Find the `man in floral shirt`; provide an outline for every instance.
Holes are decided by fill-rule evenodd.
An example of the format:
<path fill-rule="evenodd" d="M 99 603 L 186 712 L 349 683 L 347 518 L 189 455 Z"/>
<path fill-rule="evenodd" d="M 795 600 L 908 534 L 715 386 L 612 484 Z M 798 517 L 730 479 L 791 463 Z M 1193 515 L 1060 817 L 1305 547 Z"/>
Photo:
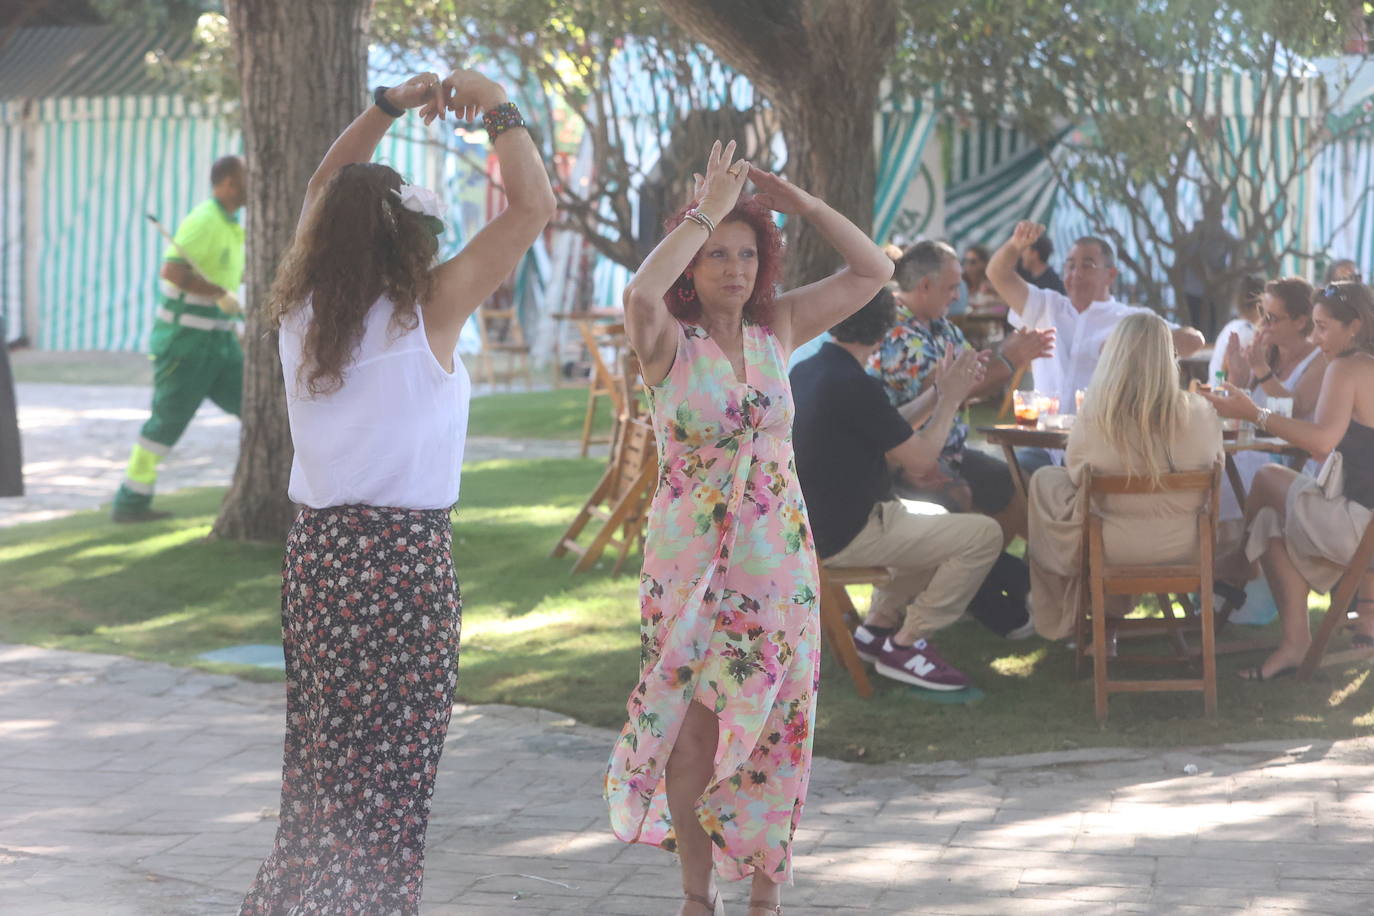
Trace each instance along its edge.
<path fill-rule="evenodd" d="M 868 368 L 883 384 L 892 404 L 899 407 L 916 399 L 933 380 L 932 372 L 951 345 L 956 352 L 969 347 L 963 332 L 947 318 L 949 306 L 957 298 L 961 275 L 958 257 L 953 248 L 943 242 L 923 241 L 908 249 L 896 265 L 898 324 L 889 332 Z M 1007 540 L 1024 530 L 1025 512 L 1004 462 L 966 446 L 969 425 L 961 417 L 951 425 L 938 468 L 919 480 L 903 480 L 902 496 L 933 501 L 956 511 L 974 510 L 997 518 Z M 972 396 L 982 396 L 1001 390 L 1020 367 L 1052 351 L 1054 332 L 1050 331 L 1020 331 L 1005 338 L 998 353 L 985 353 L 986 375 Z"/>

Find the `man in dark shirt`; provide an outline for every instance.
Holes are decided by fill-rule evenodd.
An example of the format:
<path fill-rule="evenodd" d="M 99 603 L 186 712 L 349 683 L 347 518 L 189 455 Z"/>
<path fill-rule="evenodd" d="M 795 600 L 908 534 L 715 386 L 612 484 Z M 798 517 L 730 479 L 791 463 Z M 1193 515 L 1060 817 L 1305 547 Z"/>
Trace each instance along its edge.
<path fill-rule="evenodd" d="M 1050 266 L 1048 262 L 1053 252 L 1053 244 L 1047 235 L 1041 235 L 1034 244 L 1022 252 L 1015 271 L 1029 283 L 1039 288 L 1052 290 L 1066 296 L 1066 290 L 1061 278 Z"/>
<path fill-rule="evenodd" d="M 956 621 L 965 611 L 1001 552 L 1002 531 L 993 519 L 977 514 L 950 514 L 936 505 L 894 499 L 890 481 L 894 469 L 917 478 L 935 467 L 957 410 L 983 376 L 977 352 L 950 349 L 934 372 L 934 384 L 900 409 L 891 405 L 881 383 L 863 369 L 896 318 L 892 294 L 885 289 L 863 308 L 830 331 L 833 339 L 790 372 L 795 406 L 793 438 L 797 471 L 823 566 L 881 566 L 892 570 L 892 583 L 875 589 L 868 617 L 854 635 L 859 654 L 885 677 L 935 690 L 956 690 L 969 685 L 967 676 L 943 660 L 929 641 L 934 632 Z"/>

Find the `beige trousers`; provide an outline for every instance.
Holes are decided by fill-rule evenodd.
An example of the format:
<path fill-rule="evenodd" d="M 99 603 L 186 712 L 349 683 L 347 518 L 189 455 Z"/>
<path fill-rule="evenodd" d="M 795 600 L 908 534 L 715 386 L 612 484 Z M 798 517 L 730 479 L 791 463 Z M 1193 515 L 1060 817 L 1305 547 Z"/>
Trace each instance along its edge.
<path fill-rule="evenodd" d="M 889 568 L 893 577 L 889 584 L 875 589 L 866 622 L 879 626 L 900 628 L 903 642 L 925 637 L 957 620 L 964 612 L 1002 550 L 1003 538 L 999 524 L 989 517 L 975 514 L 952 514 L 935 504 L 893 499 L 875 505 L 864 528 L 841 551 L 821 561 L 825 567 L 875 566 Z"/>

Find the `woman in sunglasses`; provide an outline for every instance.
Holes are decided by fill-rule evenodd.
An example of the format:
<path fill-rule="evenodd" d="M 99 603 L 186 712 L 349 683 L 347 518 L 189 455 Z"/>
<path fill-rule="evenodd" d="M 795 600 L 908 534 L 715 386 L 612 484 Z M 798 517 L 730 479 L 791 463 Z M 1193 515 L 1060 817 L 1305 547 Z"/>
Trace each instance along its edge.
<path fill-rule="evenodd" d="M 1253 422 L 1261 431 L 1283 439 L 1325 460 L 1316 479 L 1275 463 L 1257 471 L 1247 504 L 1246 556 L 1259 560 L 1279 610 L 1283 636 L 1280 644 L 1262 664 L 1241 672 L 1246 679 L 1266 680 L 1294 673 L 1311 643 L 1306 595 L 1312 589 L 1329 592 L 1342 574 L 1374 512 L 1374 293 L 1358 282 L 1331 283 L 1315 298 L 1312 339 L 1330 362 L 1323 379 L 1312 421 L 1280 416 L 1256 404 L 1244 390 L 1227 383 L 1225 395 L 1205 394 L 1221 416 Z M 1374 614 L 1357 622 L 1356 645 L 1374 646 Z M 1374 574 L 1365 575 L 1359 605 L 1374 604 Z"/>

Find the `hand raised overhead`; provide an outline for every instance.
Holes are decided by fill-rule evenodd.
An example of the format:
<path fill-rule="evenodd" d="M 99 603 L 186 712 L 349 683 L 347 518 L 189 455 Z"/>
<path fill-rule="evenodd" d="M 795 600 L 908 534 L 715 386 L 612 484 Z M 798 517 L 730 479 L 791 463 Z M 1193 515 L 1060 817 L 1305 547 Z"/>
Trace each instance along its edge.
<path fill-rule="evenodd" d="M 444 109 L 443 105 L 444 91 L 442 82 L 437 75 L 431 72 L 424 72 L 412 76 L 402 83 L 388 89 L 385 95 L 388 101 L 400 108 L 407 109 L 422 108 L 420 113 L 426 124 L 431 123 L 436 116 L 442 118 Z"/>
<path fill-rule="evenodd" d="M 709 155 L 705 175 L 696 174 L 696 192 L 694 196 L 698 203 L 699 208 L 718 220 L 733 209 L 748 178 L 750 167 L 747 161 L 733 159 L 736 145 L 734 140 L 723 146 L 718 139 L 713 145 Z"/>
<path fill-rule="evenodd" d="M 818 198 L 772 172 L 750 166 L 749 176 L 758 190 L 755 200 L 777 212 L 795 215 L 803 215 L 819 206 L 821 202 Z"/>
<path fill-rule="evenodd" d="M 1043 225 L 1027 220 L 1023 220 L 1018 222 L 1014 228 L 1010 241 L 1013 246 L 1022 251 L 1027 249 L 1038 240 L 1045 230 Z"/>

